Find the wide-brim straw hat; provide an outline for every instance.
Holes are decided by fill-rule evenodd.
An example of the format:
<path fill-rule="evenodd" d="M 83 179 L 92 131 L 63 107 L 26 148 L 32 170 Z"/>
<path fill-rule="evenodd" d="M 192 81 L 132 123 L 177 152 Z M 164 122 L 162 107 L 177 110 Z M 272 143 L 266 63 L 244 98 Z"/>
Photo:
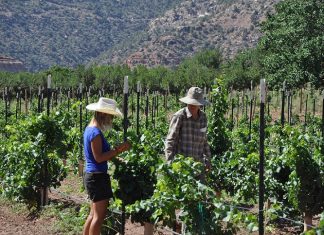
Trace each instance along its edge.
<path fill-rule="evenodd" d="M 209 103 L 209 101 L 204 98 L 203 90 L 201 88 L 197 87 L 191 87 L 188 91 L 186 96 L 182 98 L 178 99 L 182 102 L 186 104 L 201 106 L 208 105 Z"/>
<path fill-rule="evenodd" d="M 92 103 L 86 106 L 86 109 L 99 112 L 113 115 L 119 117 L 123 117 L 123 115 L 119 109 L 118 109 L 116 101 L 112 99 L 101 97 L 100 97 L 98 102 L 94 103 Z"/>

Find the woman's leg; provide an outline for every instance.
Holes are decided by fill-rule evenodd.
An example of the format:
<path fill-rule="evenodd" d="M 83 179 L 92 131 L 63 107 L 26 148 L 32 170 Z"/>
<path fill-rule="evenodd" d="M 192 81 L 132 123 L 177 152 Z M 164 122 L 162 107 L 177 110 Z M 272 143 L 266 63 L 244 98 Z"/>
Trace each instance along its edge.
<path fill-rule="evenodd" d="M 83 235 L 89 235 L 89 231 L 91 223 L 93 216 L 93 205 L 91 204 L 93 204 L 91 201 L 90 206 L 90 212 L 85 223 L 83 227 Z"/>
<path fill-rule="evenodd" d="M 89 235 L 100 235 L 101 226 L 104 220 L 107 213 L 107 209 L 109 201 L 108 199 L 107 199 L 96 202 L 93 202 L 92 204 L 92 208 L 93 214 L 91 222 L 89 229 Z"/>

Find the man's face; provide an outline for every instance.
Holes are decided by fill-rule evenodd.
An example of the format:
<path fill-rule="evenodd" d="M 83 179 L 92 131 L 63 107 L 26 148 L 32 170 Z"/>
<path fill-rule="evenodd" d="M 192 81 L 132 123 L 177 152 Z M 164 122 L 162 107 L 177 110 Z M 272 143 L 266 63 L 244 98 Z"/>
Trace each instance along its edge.
<path fill-rule="evenodd" d="M 189 110 L 192 115 L 194 115 L 198 114 L 198 112 L 200 108 L 200 106 L 188 104 L 189 105 L 187 105 Z"/>

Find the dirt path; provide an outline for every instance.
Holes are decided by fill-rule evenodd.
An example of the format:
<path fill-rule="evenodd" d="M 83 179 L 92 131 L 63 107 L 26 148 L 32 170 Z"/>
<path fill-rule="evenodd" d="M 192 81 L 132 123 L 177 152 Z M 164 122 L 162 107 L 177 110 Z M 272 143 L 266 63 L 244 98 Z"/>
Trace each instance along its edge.
<path fill-rule="evenodd" d="M 55 232 L 54 225 L 55 227 L 59 219 L 55 216 L 51 217 L 47 216 L 43 216 L 35 217 L 30 216 L 28 210 L 20 204 L 11 204 L 7 200 L 0 199 L 0 235 L 56 235 L 60 234 L 63 235 L 67 233 L 61 233 Z M 144 227 L 137 223 L 132 223 L 127 219 L 125 227 L 125 235 L 144 235 Z M 60 195 L 56 193 L 49 193 L 50 203 L 54 201 L 62 200 L 62 202 L 68 203 L 66 199 L 60 198 Z M 69 234 L 77 235 L 77 233 L 70 231 Z M 156 233 L 154 234 L 169 234 L 167 233 Z M 78 200 L 73 201 L 78 203 Z M 81 199 L 83 197 L 78 197 Z"/>
<path fill-rule="evenodd" d="M 52 235 L 57 234 L 52 231 L 52 228 L 55 222 L 54 218 L 50 219 L 46 218 L 47 219 L 37 218 L 31 218 L 26 214 L 19 213 L 15 212 L 13 208 L 8 207 L 2 204 L 0 206 L 0 235 Z M 137 235 L 144 234 L 144 228 L 139 224 L 134 224 L 127 222 L 125 230 L 126 235 Z"/>
<path fill-rule="evenodd" d="M 50 219 L 46 218 L 47 219 L 29 218 L 28 214 L 14 212 L 14 208 L 7 207 L 6 205 L 0 204 L 0 235 L 54 235 L 59 233 L 54 233 L 52 229 L 55 222 L 55 218 Z M 134 224 L 127 221 L 125 229 L 125 235 L 144 235 L 144 227 L 139 224 Z M 154 234 L 172 234 L 167 232 L 165 233 L 156 231 Z"/>
<path fill-rule="evenodd" d="M 59 234 L 64 235 L 68 233 L 53 232 L 55 224 L 59 221 L 58 216 L 54 215 L 48 216 L 31 217 L 27 209 L 20 204 L 12 204 L 9 202 L 0 198 L 0 235 L 57 235 Z M 49 194 L 50 204 L 58 201 L 65 204 L 71 204 L 78 206 L 86 202 L 86 197 L 85 192 L 80 192 L 80 187 L 81 181 L 77 176 L 71 175 L 62 182 L 62 186 L 56 190 L 51 190 Z M 299 234 L 301 232 L 298 226 L 294 226 L 282 224 L 282 227 L 274 228 L 272 232 L 268 231 L 266 234 L 286 235 Z M 144 235 L 144 227 L 140 224 L 132 223 L 127 219 L 125 229 L 125 235 Z M 171 235 L 172 233 L 165 228 L 162 227 L 155 230 L 154 235 Z M 243 235 L 248 234 L 244 230 L 237 233 L 239 235 Z M 73 235 L 77 235 L 77 233 L 71 231 L 67 234 Z M 315 220 L 318 221 L 319 217 Z M 80 231 L 83 228 L 79 228 Z M 258 233 L 252 233 L 253 235 Z"/>
<path fill-rule="evenodd" d="M 60 234 L 63 235 L 63 233 L 57 233 L 53 232 L 53 227 L 56 221 L 57 222 L 55 218 L 41 218 L 32 218 L 24 212 L 20 212 L 12 206 L 2 202 L 0 204 L 0 235 L 56 235 Z M 127 220 L 125 230 L 125 235 L 144 235 L 144 227 L 139 224 L 134 224 Z M 293 227 L 287 227 L 283 226 L 283 228 L 279 228 L 275 229 L 271 232 L 265 233 L 268 235 L 272 234 L 281 235 L 287 235 L 300 234 L 299 228 Z M 172 235 L 171 231 L 161 228 L 155 229 L 154 235 Z M 237 233 L 239 235 L 245 235 L 248 233 L 244 230 Z M 257 235 L 257 232 L 254 232 L 253 235 Z M 71 234 L 76 234 L 74 233 L 68 233 Z"/>
<path fill-rule="evenodd" d="M 27 214 L 19 214 L 13 211 L 14 209 L 7 205 L 1 203 L 0 210 L 0 235 L 25 235 L 46 234 L 50 234 L 50 229 L 52 222 L 51 220 L 37 219 L 29 218 Z"/>

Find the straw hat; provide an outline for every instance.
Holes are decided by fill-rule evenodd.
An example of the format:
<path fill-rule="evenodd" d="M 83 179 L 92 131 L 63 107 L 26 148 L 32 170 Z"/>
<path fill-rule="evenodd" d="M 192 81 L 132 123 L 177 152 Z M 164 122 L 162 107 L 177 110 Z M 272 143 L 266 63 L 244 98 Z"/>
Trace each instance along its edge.
<path fill-rule="evenodd" d="M 186 104 L 196 105 L 199 106 L 203 106 L 209 104 L 209 102 L 205 99 L 204 98 L 203 91 L 201 88 L 197 87 L 191 87 L 188 91 L 186 96 L 182 98 L 178 99 L 182 102 Z"/>
<path fill-rule="evenodd" d="M 101 97 L 100 97 L 98 102 L 96 103 L 92 103 L 86 106 L 86 109 L 93 111 L 95 111 L 113 115 L 116 116 L 123 117 L 123 115 L 119 109 L 117 108 L 117 104 L 115 100 L 107 98 Z"/>

